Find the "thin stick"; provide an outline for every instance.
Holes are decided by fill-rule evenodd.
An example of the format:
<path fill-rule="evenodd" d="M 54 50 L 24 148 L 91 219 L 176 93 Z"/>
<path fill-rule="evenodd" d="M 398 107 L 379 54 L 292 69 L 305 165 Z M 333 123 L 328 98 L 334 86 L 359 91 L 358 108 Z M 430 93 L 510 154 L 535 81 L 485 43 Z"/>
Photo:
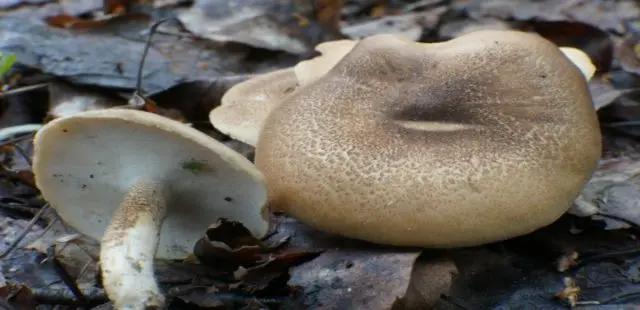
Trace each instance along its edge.
<path fill-rule="evenodd" d="M 21 93 L 29 91 L 36 89 L 45 87 L 49 85 L 49 83 L 39 83 L 41 84 L 36 84 L 19 88 L 14 89 L 3 92 L 0 92 L 0 98 L 4 98 L 4 97 Z"/>
<path fill-rule="evenodd" d="M 0 259 L 4 258 L 12 252 L 26 236 L 31 230 L 31 229 L 35 224 L 49 208 L 49 204 L 45 204 L 34 216 L 20 234 L 4 252 L 0 255 Z"/>
<path fill-rule="evenodd" d="M 21 147 L 16 144 L 12 144 L 13 148 L 21 155 L 28 164 L 31 168 L 32 166 L 32 161 L 29 157 L 25 150 Z"/>
<path fill-rule="evenodd" d="M 33 135 L 33 133 L 27 133 L 25 134 L 11 139 L 6 141 L 0 142 L 0 146 L 10 145 L 23 141 L 32 137 Z"/>
<path fill-rule="evenodd" d="M 172 18 L 168 18 L 159 21 L 153 24 L 150 28 L 149 33 L 143 54 L 140 61 L 137 76 L 137 80 L 136 89 L 134 94 L 141 95 L 142 75 L 144 63 L 151 45 L 152 38 L 156 31 L 159 26 L 163 23 L 167 21 Z"/>

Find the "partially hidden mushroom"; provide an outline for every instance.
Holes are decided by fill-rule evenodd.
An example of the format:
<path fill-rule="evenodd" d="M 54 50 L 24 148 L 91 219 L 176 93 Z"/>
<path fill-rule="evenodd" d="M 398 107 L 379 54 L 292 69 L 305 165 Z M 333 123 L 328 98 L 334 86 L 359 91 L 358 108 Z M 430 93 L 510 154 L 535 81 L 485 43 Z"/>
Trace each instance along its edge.
<path fill-rule="evenodd" d="M 314 58 L 313 71 L 309 70 L 305 60 L 294 67 L 281 69 L 261 74 L 233 86 L 223 95 L 220 105 L 211 111 L 209 117 L 211 123 L 218 130 L 234 139 L 255 147 L 262 124 L 269 112 L 284 98 L 292 94 L 298 89 L 323 75 L 345 55 L 355 43 L 355 41 L 345 40 L 324 42 L 315 48 L 322 54 Z"/>
<path fill-rule="evenodd" d="M 254 147 L 257 145 L 259 134 L 265 119 L 268 115 L 280 102 L 300 88 L 312 83 L 326 74 L 355 46 L 358 40 L 344 40 L 329 41 L 318 44 L 314 49 L 321 54 L 308 60 L 304 60 L 292 67 L 277 70 L 257 75 L 232 87 L 223 95 L 220 105 L 211 111 L 209 117 L 211 124 L 219 131 L 235 139 Z M 592 77 L 595 71 L 595 67 L 588 56 L 581 50 L 569 47 L 559 47 L 567 57 L 578 66 L 588 80 Z"/>
<path fill-rule="evenodd" d="M 34 139 L 35 149 L 33 167 L 36 183 L 45 199 L 53 206 L 64 221 L 81 233 L 101 241 L 100 258 L 103 286 L 116 309 L 143 309 L 164 307 L 165 301 L 154 275 L 154 257 L 164 259 L 184 259 L 192 252 L 193 246 L 210 224 L 221 218 L 240 222 L 257 237 L 265 236 L 269 226 L 266 207 L 267 199 L 263 177 L 250 161 L 221 143 L 185 124 L 151 113 L 127 109 L 108 109 L 83 112 L 53 120 L 38 131 Z"/>
<path fill-rule="evenodd" d="M 332 233 L 382 244 L 439 248 L 474 246 L 524 235 L 554 222 L 568 209 L 594 171 L 601 155 L 601 133 L 586 80 L 593 72 L 578 66 L 556 45 L 536 34 L 514 31 L 485 30 L 437 43 L 418 43 L 393 35 L 376 35 L 361 40 L 326 74 L 280 102 L 266 117 L 256 146 L 255 163 L 265 176 L 271 210 L 289 214 L 314 227 Z"/>

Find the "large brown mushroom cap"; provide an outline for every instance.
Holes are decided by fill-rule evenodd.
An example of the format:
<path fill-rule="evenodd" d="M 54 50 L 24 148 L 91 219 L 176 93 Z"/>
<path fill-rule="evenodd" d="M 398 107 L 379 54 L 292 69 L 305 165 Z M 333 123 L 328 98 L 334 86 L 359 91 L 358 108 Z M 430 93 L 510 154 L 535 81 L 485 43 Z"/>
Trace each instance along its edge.
<path fill-rule="evenodd" d="M 523 235 L 553 222 L 567 210 L 595 169 L 601 153 L 601 135 L 585 77 L 557 46 L 537 35 L 513 31 L 479 31 L 443 43 L 421 44 L 391 35 L 378 35 L 363 39 L 323 77 L 289 97 L 273 110 L 265 122 L 257 145 L 255 163 L 265 176 L 272 210 L 288 213 L 317 228 L 350 237 L 386 244 L 431 247 L 470 246 Z"/>

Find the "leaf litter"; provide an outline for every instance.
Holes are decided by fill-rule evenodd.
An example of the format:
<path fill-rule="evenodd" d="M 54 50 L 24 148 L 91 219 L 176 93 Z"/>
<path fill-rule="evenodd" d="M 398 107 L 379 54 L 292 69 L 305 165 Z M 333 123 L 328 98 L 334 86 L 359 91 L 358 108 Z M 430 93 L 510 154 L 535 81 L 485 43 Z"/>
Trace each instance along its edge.
<path fill-rule="evenodd" d="M 194 247 L 194 256 L 184 261 L 158 262 L 156 274 L 173 307 L 212 309 L 491 309 L 495 308 L 560 309 L 573 305 L 630 305 L 640 303 L 638 275 L 639 258 L 637 229 L 640 224 L 637 131 L 640 122 L 638 65 L 640 61 L 638 5 L 631 1 L 578 0 L 559 5 L 556 1 L 504 0 L 482 1 L 332 1 L 127 1 L 7 1 L 0 3 L 0 52 L 16 54 L 16 62 L 7 71 L 0 96 L 0 124 L 9 134 L 0 138 L 11 143 L 2 144 L 0 177 L 0 224 L 4 251 L 26 230 L 26 237 L 1 260 L 0 295 L 3 305 L 23 309 L 51 306 L 102 308 L 109 307 L 98 277 L 97 243 L 69 230 L 38 196 L 29 168 L 30 136 L 35 129 L 14 129 L 83 111 L 129 105 L 186 122 L 251 158 L 253 149 L 212 129 L 206 116 L 229 87 L 253 75 L 288 66 L 312 56 L 315 44 L 335 38 L 359 38 L 378 33 L 397 33 L 414 40 L 439 41 L 480 29 L 517 29 L 539 33 L 557 44 L 579 47 L 591 57 L 599 70 L 589 84 L 605 135 L 605 153 L 598 169 L 568 214 L 549 227 L 520 238 L 469 249 L 429 250 L 384 247 L 334 236 L 317 231 L 283 215 L 274 215 L 275 230 L 266 240 L 253 239 L 242 225 L 222 219 L 212 225 Z M 140 89 L 144 95 L 136 97 L 139 63 L 151 23 L 166 17 L 170 20 L 158 28 L 145 62 Z M 24 230 L 38 210 L 45 210 L 31 228 Z M 42 82 L 46 87 L 28 88 Z"/>

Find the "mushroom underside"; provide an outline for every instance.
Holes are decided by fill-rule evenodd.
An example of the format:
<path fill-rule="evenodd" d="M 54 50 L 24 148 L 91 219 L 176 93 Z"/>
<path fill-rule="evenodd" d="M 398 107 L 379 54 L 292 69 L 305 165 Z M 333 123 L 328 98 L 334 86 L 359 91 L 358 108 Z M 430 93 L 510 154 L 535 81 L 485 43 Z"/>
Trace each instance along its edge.
<path fill-rule="evenodd" d="M 181 259 L 189 256 L 194 245 L 209 225 L 221 217 L 242 222 L 258 238 L 266 234 L 268 227 L 265 211 L 266 193 L 261 175 L 246 158 L 202 133 L 183 124 L 150 113 L 132 110 L 105 110 L 78 113 L 72 116 L 57 119 L 47 124 L 35 137 L 34 171 L 37 186 L 65 222 L 80 232 L 97 240 L 102 239 L 100 256 L 104 287 L 109 297 L 119 309 L 143 309 L 147 307 L 162 307 L 164 299 L 155 282 L 153 264 L 154 258 Z"/>

